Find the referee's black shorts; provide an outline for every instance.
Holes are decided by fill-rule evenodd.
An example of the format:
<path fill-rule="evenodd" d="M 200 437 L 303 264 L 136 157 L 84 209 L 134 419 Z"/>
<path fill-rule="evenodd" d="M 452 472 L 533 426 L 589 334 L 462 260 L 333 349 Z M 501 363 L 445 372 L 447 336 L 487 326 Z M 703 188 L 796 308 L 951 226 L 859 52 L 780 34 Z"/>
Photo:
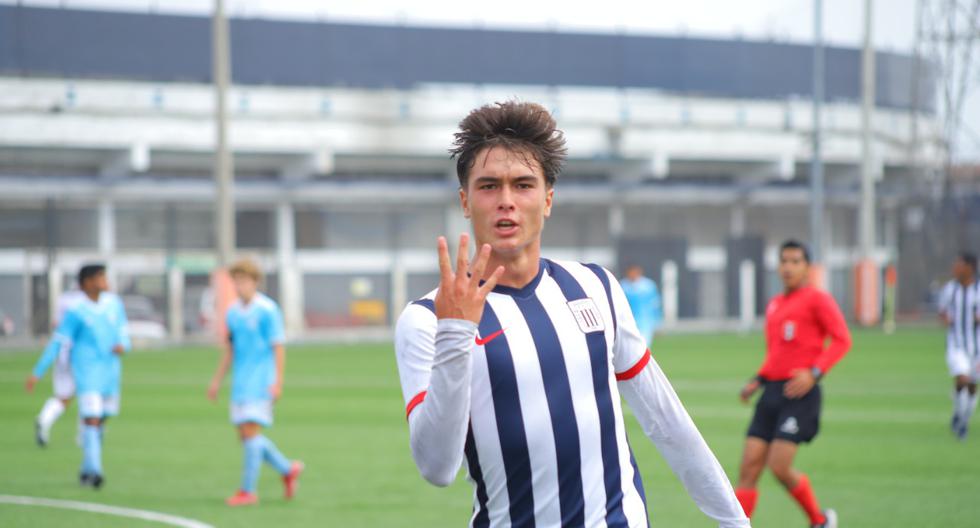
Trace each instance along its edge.
<path fill-rule="evenodd" d="M 748 429 L 747 436 L 759 438 L 768 442 L 779 439 L 799 444 L 812 441 L 818 432 L 821 406 L 821 390 L 819 384 L 815 384 L 813 388 L 803 397 L 796 399 L 787 398 L 783 393 L 786 381 L 764 381 L 762 394 L 756 404 L 753 418 Z"/>

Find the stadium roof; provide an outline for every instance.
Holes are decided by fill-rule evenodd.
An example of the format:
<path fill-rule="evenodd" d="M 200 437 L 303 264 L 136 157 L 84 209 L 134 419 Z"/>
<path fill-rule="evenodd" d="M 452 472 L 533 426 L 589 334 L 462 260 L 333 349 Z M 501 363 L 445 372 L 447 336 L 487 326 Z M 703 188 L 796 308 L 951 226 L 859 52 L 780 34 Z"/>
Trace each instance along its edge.
<path fill-rule="evenodd" d="M 372 88 L 408 88 L 423 83 L 506 84 L 654 89 L 672 93 L 731 98 L 762 99 L 808 98 L 811 93 L 812 48 L 802 45 L 742 40 L 718 40 L 677 37 L 359 25 L 322 22 L 277 21 L 261 19 L 231 19 L 233 82 L 246 85 L 337 86 Z M 211 77 L 210 19 L 203 17 L 0 5 L 0 76 L 118 79 L 159 82 L 209 82 Z M 918 89 L 912 88 L 916 62 L 912 56 L 879 52 L 877 56 L 877 106 L 910 109 L 917 92 L 921 110 L 934 111 L 935 85 L 926 68 L 920 68 Z M 859 102 L 860 98 L 860 49 L 827 47 L 827 100 Z"/>

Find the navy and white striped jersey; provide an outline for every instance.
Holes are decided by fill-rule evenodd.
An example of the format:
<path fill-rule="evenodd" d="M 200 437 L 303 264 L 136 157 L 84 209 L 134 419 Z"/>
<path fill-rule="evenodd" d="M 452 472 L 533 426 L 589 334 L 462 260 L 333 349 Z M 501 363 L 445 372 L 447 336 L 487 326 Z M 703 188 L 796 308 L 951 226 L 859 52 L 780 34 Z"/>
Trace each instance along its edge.
<path fill-rule="evenodd" d="M 588 526 L 633 527 L 648 526 L 643 486 L 626 435 L 617 382 L 638 374 L 651 359 L 644 338 L 639 334 L 622 290 L 611 273 L 598 266 L 541 259 L 537 278 L 521 289 L 499 286 L 490 294 L 472 346 L 469 418 L 464 449 L 465 463 L 474 488 L 474 511 L 470 526 Z M 437 321 L 434 312 L 435 291 L 407 306 L 396 329 L 396 352 L 407 415 L 425 400 L 433 362 Z"/>
<path fill-rule="evenodd" d="M 971 358 L 980 358 L 980 325 L 976 322 L 980 314 L 980 282 L 974 281 L 970 286 L 964 286 L 954 279 L 948 282 L 941 291 L 939 302 L 939 312 L 947 315 L 951 320 L 947 335 L 947 348 L 965 354 Z"/>

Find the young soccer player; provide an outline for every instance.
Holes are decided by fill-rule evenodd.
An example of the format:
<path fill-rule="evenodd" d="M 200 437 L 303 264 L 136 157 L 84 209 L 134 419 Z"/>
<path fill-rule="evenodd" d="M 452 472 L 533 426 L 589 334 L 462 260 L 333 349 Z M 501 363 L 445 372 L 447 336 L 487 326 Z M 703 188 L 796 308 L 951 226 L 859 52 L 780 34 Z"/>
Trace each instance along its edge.
<path fill-rule="evenodd" d="M 262 275 L 257 265 L 249 260 L 241 260 L 230 267 L 230 272 L 238 298 L 228 310 L 226 317 L 228 339 L 217 369 L 208 390 L 208 397 L 215 401 L 228 368 L 232 367 L 232 384 L 230 414 L 232 423 L 236 426 L 243 446 L 243 468 L 240 490 L 225 502 L 230 506 L 242 506 L 258 503 L 257 483 L 263 459 L 282 475 L 286 498 L 291 500 L 298 486 L 298 478 L 304 467 L 301 461 L 291 461 L 284 456 L 272 441 L 262 434 L 262 428 L 273 425 L 273 405 L 281 397 L 285 364 L 285 341 L 281 311 L 274 301 L 257 290 Z"/>
<path fill-rule="evenodd" d="M 79 272 L 79 285 L 86 296 L 73 308 L 68 310 L 27 381 L 27 390 L 32 391 L 37 382 L 51 365 L 65 346 L 70 347 L 70 361 L 79 401 L 79 414 L 83 421 L 83 459 L 79 483 L 99 489 L 104 483 L 102 463 L 102 425 L 109 415 L 119 411 L 112 401 L 118 382 L 114 356 L 123 354 L 129 345 L 120 329 L 125 323 L 119 319 L 124 316 L 119 305 L 103 294 L 109 289 L 104 265 L 84 265 Z"/>
<path fill-rule="evenodd" d="M 953 279 L 946 284 L 941 293 L 939 301 L 939 312 L 941 320 L 947 328 L 947 346 L 946 355 L 947 365 L 954 382 L 953 401 L 952 431 L 961 440 L 966 439 L 970 419 L 977 406 L 977 381 L 980 376 L 980 284 L 976 281 L 977 267 L 977 257 L 970 253 L 961 253 L 953 263 Z"/>
<path fill-rule="evenodd" d="M 792 466 L 799 444 L 812 441 L 818 432 L 821 407 L 821 391 L 818 382 L 850 350 L 851 338 L 842 314 L 831 295 L 806 284 L 809 271 L 809 254 L 804 244 L 790 240 L 781 245 L 779 256 L 779 271 L 785 291 L 772 299 L 767 307 L 765 332 L 767 347 L 765 361 L 755 377 L 746 384 L 740 395 L 743 402 L 747 402 L 762 387 L 763 392 L 756 405 L 754 416 L 748 430 L 736 493 L 747 515 L 751 517 L 758 497 L 757 484 L 760 474 L 767 466 L 805 512 L 813 528 L 837 528 L 837 514 L 831 509 L 821 510 L 807 476 Z M 829 337 L 829 346 L 823 346 Z"/>
<path fill-rule="evenodd" d="M 627 267 L 625 280 L 621 284 L 640 333 L 651 344 L 654 334 L 662 318 L 662 314 L 660 294 L 656 283 L 651 279 L 643 275 L 643 268 L 635 264 Z"/>
<path fill-rule="evenodd" d="M 469 235 L 461 236 L 454 270 L 445 238 L 437 239 L 441 279 L 438 289 L 407 306 L 397 323 L 395 349 L 406 407 L 412 455 L 423 478 L 440 487 L 451 483 L 464 459 L 475 490 L 471 526 L 572 526 L 647 527 L 648 521 L 643 486 L 627 440 L 619 395 L 624 395 L 645 430 L 703 512 L 724 528 L 750 526 L 722 469 L 678 399 L 638 331 L 621 287 L 608 271 L 596 265 L 546 260 L 540 256 L 542 230 L 553 205 L 553 187 L 566 153 L 563 136 L 549 113 L 538 104 L 510 102 L 475 109 L 462 122 L 455 143 L 460 202 L 478 243 L 474 262 L 468 256 Z"/>

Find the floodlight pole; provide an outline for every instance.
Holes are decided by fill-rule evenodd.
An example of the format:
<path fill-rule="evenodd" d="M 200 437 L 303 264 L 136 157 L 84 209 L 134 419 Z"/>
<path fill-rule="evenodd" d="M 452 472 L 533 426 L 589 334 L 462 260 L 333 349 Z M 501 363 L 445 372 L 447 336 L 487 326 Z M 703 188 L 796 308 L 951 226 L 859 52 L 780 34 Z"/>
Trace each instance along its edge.
<path fill-rule="evenodd" d="M 235 243 L 233 160 L 228 147 L 227 130 L 226 94 L 228 89 L 230 74 L 230 51 L 228 22 L 224 12 L 224 0 L 215 0 L 212 22 L 212 38 L 213 62 L 212 69 L 215 92 L 215 120 L 216 140 L 214 164 L 214 174 L 217 192 L 216 202 L 215 232 L 217 251 L 218 266 L 227 266 L 233 260 Z"/>
<path fill-rule="evenodd" d="M 875 102 L 875 56 L 872 44 L 872 0 L 864 0 L 864 40 L 862 54 L 862 103 L 861 116 L 862 136 L 861 147 L 862 159 L 859 246 L 861 259 L 867 260 L 872 258 L 875 242 L 875 192 L 874 155 L 872 149 L 872 113 Z"/>
<path fill-rule="evenodd" d="M 877 263 L 874 259 L 874 251 L 876 243 L 876 210 L 875 183 L 877 167 L 873 150 L 873 125 L 872 121 L 875 102 L 875 54 L 872 42 L 872 26 L 873 4 L 872 0 L 864 0 L 864 33 L 862 55 L 861 82 L 862 90 L 861 123 L 861 195 L 859 213 L 859 231 L 858 236 L 860 257 L 856 269 L 856 313 L 859 324 L 870 326 L 878 323 L 880 317 L 879 272 Z"/>
<path fill-rule="evenodd" d="M 812 104 L 812 150 L 810 179 L 811 189 L 810 212 L 810 240 L 811 258 L 814 265 L 823 266 L 823 229 L 824 203 L 824 179 L 821 146 L 822 134 L 822 127 L 821 118 L 825 79 L 822 26 L 822 0 L 814 0 L 814 30 L 812 88 L 813 93 Z"/>

